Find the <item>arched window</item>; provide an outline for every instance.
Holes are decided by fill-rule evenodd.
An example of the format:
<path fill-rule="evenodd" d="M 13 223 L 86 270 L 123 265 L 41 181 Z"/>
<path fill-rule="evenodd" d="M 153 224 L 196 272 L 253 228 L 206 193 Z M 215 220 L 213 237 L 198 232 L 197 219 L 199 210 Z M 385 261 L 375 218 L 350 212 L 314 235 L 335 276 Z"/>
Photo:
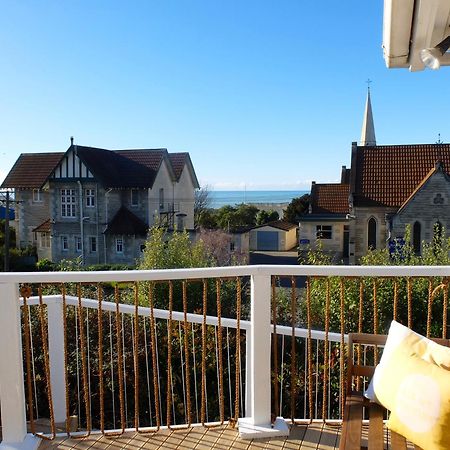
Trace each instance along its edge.
<path fill-rule="evenodd" d="M 372 249 L 373 250 L 377 248 L 377 224 L 376 220 L 373 217 L 369 219 L 368 224 L 368 249 Z"/>
<path fill-rule="evenodd" d="M 416 255 L 420 255 L 421 253 L 421 226 L 420 222 L 416 221 L 413 226 L 413 248 Z"/>

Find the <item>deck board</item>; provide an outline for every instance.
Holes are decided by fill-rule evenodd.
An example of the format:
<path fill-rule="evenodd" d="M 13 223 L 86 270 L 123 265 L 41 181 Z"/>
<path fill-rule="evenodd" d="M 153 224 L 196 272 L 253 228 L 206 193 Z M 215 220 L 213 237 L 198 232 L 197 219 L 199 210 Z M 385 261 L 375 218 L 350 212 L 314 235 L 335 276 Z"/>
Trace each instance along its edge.
<path fill-rule="evenodd" d="M 212 449 L 221 450 L 338 450 L 341 426 L 325 424 L 321 422 L 314 422 L 309 424 L 301 424 L 290 425 L 290 434 L 288 438 L 271 438 L 255 440 L 243 440 L 238 437 L 238 430 L 225 425 L 208 429 L 201 426 L 195 426 L 189 429 L 177 430 L 162 429 L 156 433 L 142 433 L 130 432 L 118 437 L 107 437 L 100 434 L 92 434 L 88 437 L 83 439 L 76 439 L 64 437 L 60 437 L 52 441 L 43 440 L 38 450 L 116 450 L 120 449 L 139 450 L 208 450 Z"/>

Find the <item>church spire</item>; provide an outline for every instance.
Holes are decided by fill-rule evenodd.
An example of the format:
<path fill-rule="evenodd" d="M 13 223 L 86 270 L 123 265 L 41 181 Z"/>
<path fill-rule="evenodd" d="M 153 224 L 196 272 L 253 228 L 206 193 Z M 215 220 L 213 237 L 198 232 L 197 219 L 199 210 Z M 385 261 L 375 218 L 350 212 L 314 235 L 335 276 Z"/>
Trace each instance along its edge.
<path fill-rule="evenodd" d="M 366 103 L 362 129 L 360 143 L 361 146 L 376 146 L 376 141 L 374 125 L 372 111 L 370 95 L 370 86 L 368 86 L 368 89 Z M 370 82 L 368 79 L 368 85 Z"/>

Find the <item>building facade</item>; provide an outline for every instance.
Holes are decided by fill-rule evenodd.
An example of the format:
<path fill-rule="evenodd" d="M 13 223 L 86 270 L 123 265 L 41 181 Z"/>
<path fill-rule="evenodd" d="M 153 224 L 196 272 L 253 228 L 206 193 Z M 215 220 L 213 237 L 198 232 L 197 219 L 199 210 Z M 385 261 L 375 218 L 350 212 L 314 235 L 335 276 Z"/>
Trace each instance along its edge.
<path fill-rule="evenodd" d="M 402 145 L 376 145 L 370 95 L 369 91 L 367 98 L 360 144 L 352 143 L 350 170 L 342 166 L 341 183 L 327 184 L 312 183 L 310 211 L 301 217 L 299 223 L 299 252 L 305 252 L 320 240 L 324 250 L 329 252 L 334 262 L 357 264 L 362 256 L 370 249 L 390 248 L 394 242 L 400 242 L 404 239 L 407 226 L 410 230 L 411 242 L 417 254 L 421 253 L 422 243 L 431 241 L 436 230 L 448 230 L 450 226 L 450 177 L 450 145 L 445 143 Z"/>
<path fill-rule="evenodd" d="M 156 224 L 172 229 L 194 229 L 193 218 L 195 191 L 199 186 L 189 153 L 169 153 L 166 149 L 110 150 L 73 145 L 64 153 L 21 154 L 3 183 L 2 188 L 14 188 L 17 207 L 15 223 L 18 247 L 36 246 L 39 259 L 46 258 L 55 261 L 80 257 L 84 264 L 112 263 L 133 264 L 142 252 L 148 228 Z"/>

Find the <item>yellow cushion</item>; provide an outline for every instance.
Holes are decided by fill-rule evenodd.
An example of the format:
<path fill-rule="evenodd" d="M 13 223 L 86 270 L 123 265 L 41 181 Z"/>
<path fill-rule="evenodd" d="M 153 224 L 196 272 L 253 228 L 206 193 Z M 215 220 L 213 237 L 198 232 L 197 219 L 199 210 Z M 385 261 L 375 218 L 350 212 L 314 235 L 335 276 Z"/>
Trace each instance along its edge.
<path fill-rule="evenodd" d="M 392 356 L 395 360 L 395 364 L 390 364 L 383 372 L 381 382 L 383 396 L 391 396 L 391 413 L 388 423 L 390 429 L 402 435 L 415 444 L 426 450 L 441 450 L 450 448 L 450 372 L 434 364 L 425 361 L 416 355 L 409 355 L 397 350 Z"/>
<path fill-rule="evenodd" d="M 365 393 L 366 397 L 373 401 L 377 402 L 391 411 L 391 404 L 392 398 L 391 394 L 386 395 L 386 388 L 381 381 L 385 378 L 382 373 L 386 370 L 391 371 L 390 365 L 393 364 L 395 369 L 398 365 L 393 356 L 398 352 L 408 355 L 416 355 L 425 361 L 436 365 L 446 370 L 450 370 L 450 348 L 438 344 L 415 332 L 395 321 L 392 321 L 384 350 L 380 361 L 376 368 L 374 375 Z"/>

